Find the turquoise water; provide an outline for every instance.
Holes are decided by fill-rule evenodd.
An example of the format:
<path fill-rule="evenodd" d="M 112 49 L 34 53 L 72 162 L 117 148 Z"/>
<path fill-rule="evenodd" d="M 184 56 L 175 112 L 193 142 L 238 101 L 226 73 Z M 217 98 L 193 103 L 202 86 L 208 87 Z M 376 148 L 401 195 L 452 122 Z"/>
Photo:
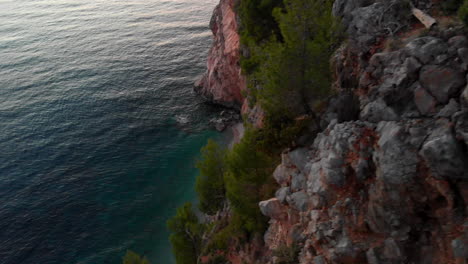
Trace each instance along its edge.
<path fill-rule="evenodd" d="M 207 120 L 218 111 L 206 105 L 192 93 L 191 85 L 196 76 L 204 71 L 205 60 L 211 39 L 208 23 L 216 0 L 0 0 L 0 199 L 0 264 L 119 263 L 127 248 L 148 256 L 153 264 L 173 263 L 165 222 L 185 200 L 194 200 L 193 185 L 196 170 L 192 167 L 199 150 L 209 137 L 218 136 L 207 127 Z"/>

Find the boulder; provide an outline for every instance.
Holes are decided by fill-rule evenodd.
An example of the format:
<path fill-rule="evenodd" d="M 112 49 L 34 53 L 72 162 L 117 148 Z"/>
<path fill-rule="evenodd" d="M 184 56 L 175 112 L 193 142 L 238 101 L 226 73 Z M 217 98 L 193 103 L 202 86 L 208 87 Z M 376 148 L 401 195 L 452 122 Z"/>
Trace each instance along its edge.
<path fill-rule="evenodd" d="M 370 248 L 366 253 L 367 260 L 368 264 L 382 264 L 378 258 L 378 253 L 377 255 L 374 248 Z"/>
<path fill-rule="evenodd" d="M 462 101 L 464 101 L 464 105 L 468 105 L 468 84 L 464 89 L 461 96 Z"/>
<path fill-rule="evenodd" d="M 466 47 L 468 46 L 468 40 L 465 36 L 461 35 L 460 35 L 452 37 L 448 40 L 448 44 L 452 47 L 456 48 L 457 49 L 461 48 Z"/>
<path fill-rule="evenodd" d="M 462 140 L 465 142 L 466 147 L 468 147 L 468 110 L 464 109 L 466 110 L 455 113 L 452 117 L 453 122 L 454 121 L 456 125 L 455 126 L 456 135 L 457 139 Z"/>
<path fill-rule="evenodd" d="M 365 106 L 363 110 L 361 112 L 361 116 L 360 118 L 367 121 L 375 123 L 382 121 L 394 121 L 399 120 L 399 117 L 392 108 L 388 107 L 384 101 L 380 98 L 378 100 L 371 102 Z"/>
<path fill-rule="evenodd" d="M 277 183 L 281 185 L 288 185 L 290 181 L 290 169 L 286 168 L 283 164 L 280 164 L 275 170 L 273 173 L 273 176 Z"/>
<path fill-rule="evenodd" d="M 383 180 L 385 184 L 399 185 L 411 182 L 416 175 L 418 160 L 416 153 L 412 150 L 404 140 L 404 131 L 402 126 L 395 122 L 381 122 L 378 126 L 377 131 L 379 132 L 380 136 L 378 143 L 379 148 L 375 151 L 374 162 L 378 166 L 377 177 Z"/>
<path fill-rule="evenodd" d="M 296 191 L 305 190 L 307 186 L 307 181 L 306 176 L 302 173 L 296 173 L 292 175 L 291 180 L 291 189 L 292 191 Z"/>
<path fill-rule="evenodd" d="M 438 102 L 445 104 L 448 103 L 449 99 L 457 95 L 460 90 L 466 83 L 465 76 L 461 73 L 451 68 L 433 65 L 427 65 L 422 68 L 420 76 L 420 81 L 421 85 L 425 88 L 436 98 Z"/>
<path fill-rule="evenodd" d="M 465 64 L 468 64 L 468 48 L 461 48 L 457 50 L 458 55 L 462 60 Z"/>
<path fill-rule="evenodd" d="M 280 220 L 288 218 L 287 217 L 287 213 L 285 208 L 276 197 L 265 201 L 261 201 L 259 204 L 260 210 L 262 214 L 276 220 Z"/>
<path fill-rule="evenodd" d="M 326 262 L 324 257 L 322 256 L 316 256 L 315 258 L 314 256 L 313 263 L 314 264 L 327 264 L 327 262 Z"/>
<path fill-rule="evenodd" d="M 453 240 L 452 240 L 451 244 L 454 256 L 455 256 L 455 258 L 467 259 L 468 257 L 468 239 L 465 239 L 467 238 L 462 236 L 458 238 Z"/>
<path fill-rule="evenodd" d="M 405 46 L 404 50 L 407 54 L 416 58 L 423 64 L 427 64 L 434 60 L 438 56 L 448 51 L 448 46 L 443 40 L 433 37 L 429 36 L 425 37 L 418 38 L 410 42 Z"/>
<path fill-rule="evenodd" d="M 427 165 L 431 170 L 431 175 L 438 179 L 466 179 L 468 171 L 467 169 L 468 161 L 466 156 L 463 151 L 462 147 L 454 136 L 451 126 L 447 120 L 442 120 L 438 122 L 437 126 L 423 145 L 419 153 L 424 159 Z"/>
<path fill-rule="evenodd" d="M 299 148 L 282 155 L 283 164 L 287 164 L 289 166 L 291 165 L 296 167 L 298 169 L 303 172 L 306 172 L 306 166 L 308 159 L 307 149 L 305 148 Z"/>
<path fill-rule="evenodd" d="M 414 102 L 416 105 L 420 113 L 424 115 L 429 116 L 435 113 L 436 109 L 435 107 L 436 107 L 437 102 L 432 95 L 428 93 L 425 89 L 418 84 L 417 84 L 415 89 L 414 90 Z"/>
<path fill-rule="evenodd" d="M 333 185 L 339 187 L 343 186 L 346 181 L 344 166 L 345 162 L 343 157 L 334 152 L 330 152 L 327 157 L 326 157 L 321 160 L 321 164 L 323 176 L 323 179 L 327 185 Z"/>
<path fill-rule="evenodd" d="M 286 202 L 286 198 L 291 192 L 289 187 L 282 187 L 276 191 L 275 196 L 281 203 L 285 203 Z"/>
<path fill-rule="evenodd" d="M 455 99 L 450 99 L 449 103 L 443 108 L 440 110 L 436 117 L 449 118 L 457 112 L 459 111 L 460 107 L 458 103 L 457 103 Z"/>
<path fill-rule="evenodd" d="M 299 211 L 305 211 L 309 209 L 310 205 L 310 198 L 307 194 L 306 192 L 300 191 L 301 192 L 296 192 L 286 198 L 290 206 L 295 209 Z"/>

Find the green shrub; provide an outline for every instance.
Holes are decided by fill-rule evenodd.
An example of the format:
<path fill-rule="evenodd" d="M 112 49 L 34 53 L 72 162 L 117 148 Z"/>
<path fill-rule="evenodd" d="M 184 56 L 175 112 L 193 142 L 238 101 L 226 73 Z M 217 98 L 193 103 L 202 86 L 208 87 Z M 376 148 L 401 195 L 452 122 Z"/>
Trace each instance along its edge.
<path fill-rule="evenodd" d="M 196 264 L 200 255 L 201 251 L 202 236 L 204 231 L 204 226 L 200 224 L 198 218 L 194 212 L 193 212 L 191 203 L 185 203 L 182 207 L 178 208 L 175 216 L 167 221 L 167 226 L 171 232 L 170 239 L 174 256 L 177 264 Z"/>
<path fill-rule="evenodd" d="M 277 257 L 278 259 L 277 263 L 280 264 L 295 264 L 299 262 L 298 259 L 299 251 L 300 253 L 300 248 L 296 245 L 288 246 L 284 244 L 281 244 L 277 249 L 273 251 L 273 256 Z"/>
<path fill-rule="evenodd" d="M 128 250 L 126 254 L 123 258 L 123 264 L 150 264 L 149 260 L 145 257 L 142 257 L 136 253 L 130 250 Z"/>
<path fill-rule="evenodd" d="M 451 15 L 456 14 L 461 5 L 464 3 L 464 0 L 444 0 L 441 5 L 442 5 L 442 11 L 447 15 Z"/>
<path fill-rule="evenodd" d="M 259 92 L 259 100 L 263 108 L 272 116 L 285 115 L 290 118 L 294 117 L 300 114 L 312 112 L 310 103 L 328 95 L 331 87 L 332 76 L 330 69 L 330 57 L 341 40 L 341 28 L 339 22 L 332 16 L 331 12 L 333 1 L 329 0 L 324 1 L 318 0 L 284 0 L 284 9 L 274 9 L 274 15 L 279 25 L 283 42 L 272 40 L 265 48 L 263 63 L 256 76 L 262 87 Z"/>
<path fill-rule="evenodd" d="M 263 185 L 268 182 L 272 172 L 274 164 L 271 158 L 267 155 L 259 150 L 257 146 L 256 133 L 253 129 L 247 129 L 241 141 L 233 147 L 233 148 L 228 154 L 226 160 L 227 170 L 225 174 L 225 179 L 227 195 L 234 212 L 238 214 L 239 218 L 243 223 L 244 229 L 248 232 L 263 232 L 266 224 L 266 218 L 261 215 L 258 205 L 258 202 L 273 194 L 265 194 L 261 193 Z"/>
<path fill-rule="evenodd" d="M 458 11 L 458 15 L 461 20 L 462 20 L 465 25 L 468 25 L 468 0 L 465 0 L 463 3 L 463 4 Z"/>

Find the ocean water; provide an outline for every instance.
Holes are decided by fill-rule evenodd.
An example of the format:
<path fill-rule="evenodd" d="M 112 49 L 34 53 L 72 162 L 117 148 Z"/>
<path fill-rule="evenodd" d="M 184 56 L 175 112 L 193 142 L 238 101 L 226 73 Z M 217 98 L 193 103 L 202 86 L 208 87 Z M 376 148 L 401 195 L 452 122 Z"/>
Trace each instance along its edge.
<path fill-rule="evenodd" d="M 196 171 L 193 166 L 199 151 L 209 137 L 218 137 L 216 133 L 208 128 L 207 121 L 217 110 L 203 103 L 192 91 L 191 86 L 195 77 L 204 71 L 205 60 L 211 39 L 208 23 L 216 0 L 0 0 L 0 264 L 119 263 L 127 248 L 148 256 L 153 264 L 173 263 L 165 222 L 185 200 L 194 200 L 193 184 Z"/>

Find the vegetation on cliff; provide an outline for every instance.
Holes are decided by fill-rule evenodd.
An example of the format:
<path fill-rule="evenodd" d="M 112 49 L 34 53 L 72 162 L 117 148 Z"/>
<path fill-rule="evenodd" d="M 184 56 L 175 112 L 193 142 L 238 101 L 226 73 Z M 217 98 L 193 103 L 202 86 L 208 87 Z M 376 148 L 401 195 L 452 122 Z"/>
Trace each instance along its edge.
<path fill-rule="evenodd" d="M 462 20 L 465 25 L 468 25 L 468 0 L 464 0 L 463 5 L 459 8 L 458 13 L 459 18 Z"/>
<path fill-rule="evenodd" d="M 198 217 L 193 210 L 191 203 L 187 203 L 178 209 L 176 215 L 168 221 L 167 226 L 172 233 L 170 237 L 170 241 L 172 245 L 175 258 L 178 264 L 190 264 L 197 263 L 202 250 L 201 246 L 202 238 L 205 226 L 201 224 Z"/>
<path fill-rule="evenodd" d="M 330 15 L 333 1 L 305 0 L 243 0 L 238 7 L 238 12 L 242 22 L 240 32 L 242 45 L 249 55 L 243 57 L 241 61 L 242 68 L 249 81 L 248 97 L 250 101 L 259 103 L 266 112 L 265 122 L 263 128 L 254 128 L 246 124 L 247 128 L 242 140 L 227 152 L 211 140 L 202 150 L 202 158 L 196 165 L 201 170 L 196 185 L 199 201 L 199 210 L 207 216 L 206 221 L 201 222 L 188 203 L 179 209 L 176 216 L 167 223 L 172 233 L 171 240 L 177 263 L 199 263 L 201 255 L 210 257 L 213 263 L 229 250 L 231 245 L 240 245 L 257 237 L 261 237 L 267 228 L 267 218 L 260 213 L 258 202 L 272 196 L 277 186 L 271 175 L 280 159 L 280 152 L 293 141 L 313 115 L 313 103 L 329 94 L 331 84 L 330 63 L 330 56 L 340 40 L 338 22 Z M 297 117 L 304 114 L 309 117 L 297 119 Z"/>
<path fill-rule="evenodd" d="M 292 119 L 301 114 L 313 114 L 313 104 L 329 95 L 332 78 L 330 68 L 330 58 L 340 40 L 339 25 L 331 13 L 333 1 L 284 0 L 285 9 L 274 9 L 274 17 L 279 24 L 282 40 L 272 39 L 267 43 L 255 48 L 257 56 L 260 60 L 259 67 L 254 73 L 249 76 L 250 81 L 257 84 L 254 89 L 252 85 L 250 91 L 257 89 L 252 93 L 257 96 L 257 100 L 270 116 L 283 116 Z"/>
<path fill-rule="evenodd" d="M 149 260 L 145 257 L 143 257 L 134 252 L 130 250 L 128 250 L 126 254 L 123 258 L 123 264 L 150 264 Z"/>
<path fill-rule="evenodd" d="M 241 141 L 230 150 L 226 150 L 211 141 L 202 149 L 202 159 L 197 163 L 200 173 L 196 185 L 199 201 L 199 210 L 206 215 L 202 222 L 192 210 L 191 205 L 185 205 L 168 224 L 173 233 L 171 239 L 178 264 L 199 263 L 201 256 L 205 256 L 207 263 L 226 263 L 226 255 L 229 251 L 241 249 L 244 243 L 263 236 L 267 226 L 267 219 L 260 213 L 258 202 L 273 196 L 276 185 L 271 175 L 278 162 L 281 151 L 290 145 L 308 123 L 315 122 L 318 106 L 331 92 L 332 75 L 330 58 L 343 40 L 343 31 L 339 22 L 332 15 L 333 0 L 241 0 L 237 10 L 241 21 L 240 30 L 242 50 L 241 67 L 248 80 L 248 88 L 245 95 L 251 105 L 258 104 L 266 112 L 262 128 L 254 128 L 246 124 L 247 129 Z M 452 0 L 443 3 L 443 11 L 452 15 L 458 12 L 460 19 L 467 23 L 468 13 L 468 1 Z M 285 247 L 274 253 L 281 263 L 297 263 L 297 249 Z"/>
<path fill-rule="evenodd" d="M 226 203 L 226 191 L 224 178 L 224 174 L 226 170 L 225 160 L 226 158 L 226 150 L 221 147 L 213 140 L 209 140 L 206 146 L 201 149 L 201 159 L 197 162 L 196 166 L 200 171 L 200 175 L 197 177 L 195 189 L 198 194 L 199 204 L 199 209 L 204 213 L 211 215 L 215 214 L 218 211 L 222 210 Z"/>

